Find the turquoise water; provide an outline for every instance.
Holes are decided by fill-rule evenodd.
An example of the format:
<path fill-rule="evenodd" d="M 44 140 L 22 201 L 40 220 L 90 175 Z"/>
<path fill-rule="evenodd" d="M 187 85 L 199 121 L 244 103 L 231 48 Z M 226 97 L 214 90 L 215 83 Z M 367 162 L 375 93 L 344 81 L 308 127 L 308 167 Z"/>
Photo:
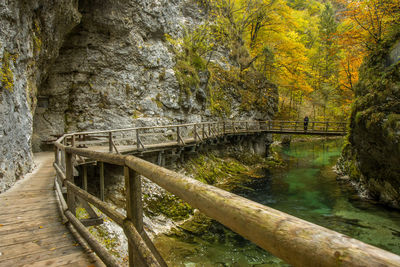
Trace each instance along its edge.
<path fill-rule="evenodd" d="M 266 174 L 265 178 L 257 180 L 249 186 L 255 190 L 241 194 L 247 198 L 287 213 L 325 227 L 342 233 L 400 255 L 400 212 L 385 207 L 372 202 L 361 200 L 352 187 L 337 182 L 336 175 L 332 170 L 340 153 L 342 139 L 325 141 L 321 140 L 312 142 L 294 143 L 288 148 L 275 148 L 287 164 L 289 166 L 284 170 Z M 163 241 L 167 243 L 167 261 L 172 266 L 288 266 L 284 262 L 268 253 L 219 224 L 215 223 L 211 230 L 215 237 L 213 240 L 200 236 L 193 236 L 189 242 L 167 237 Z M 161 249 L 165 253 L 166 247 Z"/>

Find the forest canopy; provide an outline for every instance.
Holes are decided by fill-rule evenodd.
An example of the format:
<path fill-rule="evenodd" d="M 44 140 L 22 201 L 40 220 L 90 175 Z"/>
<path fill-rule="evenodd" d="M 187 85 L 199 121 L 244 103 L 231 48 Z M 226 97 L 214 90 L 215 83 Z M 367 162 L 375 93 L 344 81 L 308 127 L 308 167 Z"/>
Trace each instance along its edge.
<path fill-rule="evenodd" d="M 197 0 L 208 21 L 195 29 L 189 29 L 181 40 L 170 40 L 178 56 L 176 72 L 182 90 L 181 97 L 191 93 L 191 88 L 200 84 L 199 73 L 208 73 L 206 85 L 210 96 L 210 108 L 214 113 L 223 117 L 229 116 L 231 97 L 240 97 L 243 111 L 252 108 L 264 109 L 269 103 L 269 99 L 275 97 L 273 87 L 277 86 L 279 93 L 279 110 L 277 117 L 284 119 L 297 119 L 307 115 L 316 120 L 344 120 L 349 116 L 353 96 L 354 86 L 358 79 L 358 70 L 364 57 L 383 42 L 390 34 L 391 28 L 399 27 L 400 15 L 400 5 L 398 0 L 334 0 L 330 1 L 306 0 Z M 213 59 L 218 51 L 228 54 L 230 68 L 224 68 Z"/>

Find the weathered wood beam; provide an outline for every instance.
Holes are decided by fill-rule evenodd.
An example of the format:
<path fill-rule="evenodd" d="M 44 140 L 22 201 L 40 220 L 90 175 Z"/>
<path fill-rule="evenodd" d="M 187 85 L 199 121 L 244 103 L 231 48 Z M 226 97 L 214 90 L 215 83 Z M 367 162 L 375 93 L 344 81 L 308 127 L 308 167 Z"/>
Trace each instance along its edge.
<path fill-rule="evenodd" d="M 74 183 L 73 168 L 73 164 L 72 160 L 73 160 L 72 154 L 67 152 L 65 157 L 66 165 L 66 181 L 68 181 L 73 184 Z M 75 198 L 75 194 L 72 192 L 68 190 L 67 193 L 67 200 L 68 208 L 74 215 L 76 211 Z"/>
<path fill-rule="evenodd" d="M 101 218 L 90 218 L 88 219 L 80 219 L 80 221 L 85 227 L 94 226 L 100 225 L 103 224 L 103 219 Z"/>
<path fill-rule="evenodd" d="M 113 139 L 112 132 L 109 132 L 108 137 L 109 148 L 109 152 L 113 152 Z"/>
<path fill-rule="evenodd" d="M 103 202 L 104 201 L 105 195 L 104 172 L 104 162 L 99 162 L 100 168 L 99 166 L 100 178 L 100 198 Z"/>
<path fill-rule="evenodd" d="M 141 236 L 148 247 L 156 259 L 158 264 L 161 266 L 167 266 L 163 259 L 145 232 L 143 226 L 143 207 L 142 200 L 141 179 L 140 175 L 136 172 L 125 166 L 124 171 L 125 180 L 126 196 L 126 203 L 127 219 L 134 223 L 133 224 L 136 230 Z M 134 247 L 134 243 L 129 239 L 129 262 L 130 266 L 140 263 L 139 265 L 144 265 L 144 262 L 141 262 L 143 257 L 141 256 L 139 251 Z"/>
<path fill-rule="evenodd" d="M 88 189 L 88 179 L 87 166 L 85 165 L 83 165 L 83 188 L 86 192 Z"/>
<path fill-rule="evenodd" d="M 108 252 L 90 233 L 86 228 L 74 215 L 71 211 L 67 210 L 65 213 L 65 215 L 79 233 L 81 235 L 82 235 L 85 240 L 89 245 L 95 252 L 97 256 L 99 256 L 102 261 L 109 267 L 118 267 L 120 266 L 117 260 L 110 254 Z"/>
<path fill-rule="evenodd" d="M 65 151 L 69 153 L 73 153 L 82 156 L 93 159 L 93 160 L 100 161 L 111 164 L 122 166 L 124 166 L 124 156 L 119 154 L 109 153 L 99 152 L 88 149 L 83 148 L 79 148 L 65 147 Z"/>
<path fill-rule="evenodd" d="M 90 218 L 95 219 L 100 217 L 97 214 L 88 203 L 87 201 L 82 198 L 78 196 L 77 199 L 78 197 L 79 202 L 82 206 L 87 212 L 89 214 Z"/>
<path fill-rule="evenodd" d="M 57 182 L 57 180 L 55 180 L 55 186 L 56 196 L 58 201 L 57 201 L 61 217 L 63 225 L 64 224 L 68 222 L 68 221 L 67 217 L 64 214 L 64 213 L 68 208 L 68 207 L 63 196 L 63 194 L 59 185 Z"/>
<path fill-rule="evenodd" d="M 92 195 L 68 181 L 66 181 L 67 188 L 72 191 L 78 196 L 87 201 L 93 205 L 98 209 L 109 217 L 116 223 L 120 226 L 122 227 L 124 218 L 124 216 L 117 211 L 108 204 L 108 203 L 104 202 Z"/>
<path fill-rule="evenodd" d="M 148 248 L 146 243 L 136 229 L 133 223 L 129 220 L 125 220 L 123 226 L 124 231 L 127 237 L 131 242 L 140 256 L 142 260 L 142 264 L 138 264 L 137 266 L 161 267 L 163 266 L 157 260 L 150 249 Z"/>
<path fill-rule="evenodd" d="M 125 184 L 126 192 L 126 204 L 127 220 L 132 221 L 135 228 L 138 232 L 143 231 L 143 212 L 141 194 L 141 180 L 139 175 L 135 172 L 131 170 L 127 167 L 124 167 Z M 136 248 L 131 239 L 128 239 L 128 244 L 129 266 L 132 267 L 137 264 L 144 267 L 145 263 L 139 252 Z"/>
<path fill-rule="evenodd" d="M 113 140 L 112 142 L 112 146 L 113 144 L 114 149 L 118 155 L 119 153 L 120 155 L 120 153 L 117 148 L 117 147 L 114 142 Z"/>

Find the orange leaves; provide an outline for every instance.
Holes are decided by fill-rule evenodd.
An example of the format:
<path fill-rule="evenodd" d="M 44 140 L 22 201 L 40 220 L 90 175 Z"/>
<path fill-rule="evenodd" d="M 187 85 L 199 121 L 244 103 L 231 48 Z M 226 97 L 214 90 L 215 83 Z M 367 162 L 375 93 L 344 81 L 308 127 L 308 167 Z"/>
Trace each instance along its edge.
<path fill-rule="evenodd" d="M 351 41 L 359 41 L 369 49 L 373 49 L 372 46 L 378 44 L 383 41 L 384 37 L 388 32 L 390 27 L 395 24 L 399 25 L 400 13 L 400 8 L 398 0 L 335 0 L 339 3 L 344 6 L 344 8 L 340 15 L 344 17 L 345 22 L 351 29 L 348 37 L 352 36 L 353 40 Z M 352 38 L 345 38 L 350 41 Z"/>

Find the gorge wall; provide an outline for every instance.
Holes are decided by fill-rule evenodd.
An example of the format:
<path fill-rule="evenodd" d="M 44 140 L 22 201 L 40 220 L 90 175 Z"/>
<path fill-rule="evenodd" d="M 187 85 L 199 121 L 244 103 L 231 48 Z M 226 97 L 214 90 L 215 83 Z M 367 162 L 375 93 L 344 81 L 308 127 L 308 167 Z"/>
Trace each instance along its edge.
<path fill-rule="evenodd" d="M 31 169 L 32 165 L 31 138 L 32 140 L 33 116 L 36 106 L 38 89 L 46 78 L 53 63 L 57 58 L 65 36 L 70 31 L 79 23 L 81 16 L 78 10 L 78 2 L 65 0 L 58 1 L 35 0 L 31 1 L 0 1 L 0 76 L 1 80 L 0 97 L 0 192 L 5 190 L 17 179 Z"/>
<path fill-rule="evenodd" d="M 43 0 L 29 1 L 19 1 L 12 3 L 0 2 L 0 57 L 2 61 L 0 99 L 0 192 L 5 190 L 32 167 L 32 152 L 44 149 L 43 141 L 51 140 L 65 132 L 98 129 L 122 128 L 126 127 L 203 121 L 217 119 L 210 110 L 208 104 L 207 74 L 202 74 L 198 85 L 186 98 L 180 98 L 181 91 L 174 68 L 176 63 L 175 55 L 166 39 L 166 35 L 176 39 L 182 37 L 186 29 L 202 23 L 203 13 L 194 1 L 176 0 L 171 1 L 163 0 L 97 1 L 89 0 L 52 2 Z M 276 109 L 276 98 L 271 98 L 270 108 L 260 111 L 244 111 L 240 109 L 241 98 L 233 97 L 231 118 L 268 119 Z M 227 58 L 229 53 L 215 52 L 212 61 L 218 63 L 220 58 Z"/>
<path fill-rule="evenodd" d="M 400 56 L 400 29 L 392 38 L 365 60 L 360 72 L 360 78 L 355 91 L 356 98 L 353 108 L 350 123 L 350 132 L 340 160 L 337 166 L 344 178 L 348 179 L 366 196 L 396 208 L 400 208 Z"/>

